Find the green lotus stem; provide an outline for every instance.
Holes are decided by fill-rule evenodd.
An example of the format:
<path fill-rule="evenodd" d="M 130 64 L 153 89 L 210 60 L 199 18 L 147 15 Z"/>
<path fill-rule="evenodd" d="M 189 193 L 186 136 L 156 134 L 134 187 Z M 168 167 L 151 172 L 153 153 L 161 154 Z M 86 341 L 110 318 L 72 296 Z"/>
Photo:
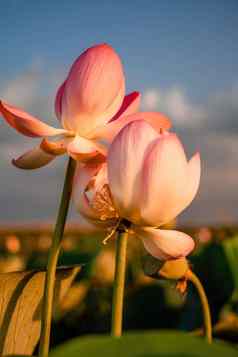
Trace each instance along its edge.
<path fill-rule="evenodd" d="M 202 307 L 203 313 L 204 325 L 206 338 L 208 342 L 208 343 L 212 343 L 212 326 L 210 310 L 207 298 L 203 287 L 200 281 L 196 275 L 190 270 L 189 270 L 186 275 L 187 278 L 193 283 L 197 290 L 199 295 Z"/>
<path fill-rule="evenodd" d="M 122 334 L 123 309 L 123 305 L 124 291 L 125 284 L 126 262 L 127 244 L 128 236 L 128 232 L 118 232 L 118 236 L 116 242 L 116 257 L 115 274 L 113 290 L 112 316 L 111 335 L 119 338 Z"/>
<path fill-rule="evenodd" d="M 60 252 L 61 244 L 62 239 L 70 201 L 71 196 L 73 179 L 76 166 L 76 161 L 70 158 L 68 163 L 62 195 L 56 223 L 53 236 L 52 243 L 49 253 L 45 281 L 43 301 L 42 311 L 41 330 L 39 352 L 39 357 L 48 357 L 49 352 L 50 338 L 52 316 L 54 293 L 56 270 L 58 258 Z"/>

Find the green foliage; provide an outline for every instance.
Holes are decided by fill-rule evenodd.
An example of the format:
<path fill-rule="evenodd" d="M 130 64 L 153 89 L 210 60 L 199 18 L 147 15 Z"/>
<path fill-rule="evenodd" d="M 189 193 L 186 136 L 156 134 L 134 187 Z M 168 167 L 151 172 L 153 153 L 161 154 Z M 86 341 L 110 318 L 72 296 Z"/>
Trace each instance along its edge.
<path fill-rule="evenodd" d="M 231 273 L 228 260 L 221 243 L 213 242 L 204 246 L 199 253 L 190 258 L 193 270 L 199 278 L 202 283 L 207 295 L 208 300 L 210 305 L 213 324 L 214 324 L 218 321 L 220 313 L 223 307 L 231 297 L 234 289 L 234 284 Z M 198 328 L 202 326 L 202 321 L 201 306 L 195 289 L 190 285 L 188 290 L 188 294 L 186 298 L 185 305 L 182 314 L 183 315 L 181 320 L 180 327 L 184 329 L 191 330 Z"/>
<path fill-rule="evenodd" d="M 100 336 L 80 338 L 75 339 L 59 347 L 50 353 L 50 357 L 97 357 L 101 355 L 105 357 L 158 357 L 222 357 L 226 356 L 233 357 L 237 357 L 238 353 L 238 350 L 223 343 L 216 342 L 211 345 L 207 344 L 203 339 L 193 337 L 187 334 L 163 331 L 158 333 L 154 332 L 133 333 L 127 334 L 121 338 L 114 338 L 107 336 Z"/>
<path fill-rule="evenodd" d="M 59 265 L 83 264 L 82 270 L 77 275 L 75 282 L 59 305 L 54 317 L 51 340 L 51 349 L 67 340 L 87 334 L 93 334 L 110 333 L 112 291 L 112 277 L 114 273 L 113 258 L 108 260 L 108 255 L 113 254 L 115 241 L 110 240 L 105 248 L 101 243 L 102 237 L 94 236 L 82 237 L 71 231 L 69 236 L 65 237 L 66 243 L 61 252 L 59 259 Z M 181 296 L 175 288 L 175 282 L 148 278 L 143 273 L 141 260 L 144 250 L 137 239 L 130 239 L 129 244 L 127 270 L 127 281 L 125 293 L 124 318 L 124 331 L 133 330 L 177 329 L 189 331 L 200 329 L 203 324 L 201 306 L 197 293 L 192 284 L 188 284 L 187 294 Z M 211 309 L 215 336 L 237 344 L 238 332 L 237 324 L 238 308 L 237 282 L 238 270 L 238 237 L 236 228 L 228 229 L 213 229 L 211 241 L 197 243 L 198 247 L 194 253 L 189 259 L 192 269 L 199 277 L 203 284 L 206 291 Z M 47 248 L 37 243 L 37 236 L 32 237 L 25 231 L 22 235 L 22 251 L 16 256 L 30 269 L 44 269 L 47 261 Z M 149 261 L 147 255 L 146 260 L 146 273 L 151 276 L 156 273 L 160 267 L 157 260 Z M 1 266 L 7 267 L 4 246 L 0 256 L 3 260 Z M 227 316 L 227 311 L 234 314 Z M 194 236 L 195 232 L 187 232 Z M 231 321 L 233 315 L 235 323 Z"/>
<path fill-rule="evenodd" d="M 26 271 L 24 272 L 0 273 L 0 289 L 1 293 L 0 300 L 0 354 L 4 356 L 18 353 L 22 353 L 26 355 L 31 355 L 39 339 L 40 331 L 41 308 L 45 276 L 45 272 L 41 271 Z M 56 278 L 55 305 L 60 302 L 66 293 L 79 270 L 80 266 L 68 267 L 57 269 Z"/>
<path fill-rule="evenodd" d="M 231 239 L 227 239 L 222 242 L 222 246 L 225 252 L 229 266 L 233 279 L 235 287 L 234 285 L 234 287 L 237 292 L 238 290 L 238 236 L 236 236 Z"/>

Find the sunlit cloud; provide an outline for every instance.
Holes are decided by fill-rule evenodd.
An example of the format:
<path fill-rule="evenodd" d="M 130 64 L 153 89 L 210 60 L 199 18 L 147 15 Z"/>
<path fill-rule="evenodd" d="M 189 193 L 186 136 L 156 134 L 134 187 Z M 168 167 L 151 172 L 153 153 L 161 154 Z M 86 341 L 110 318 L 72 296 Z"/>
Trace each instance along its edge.
<path fill-rule="evenodd" d="M 199 127 L 211 131 L 226 131 L 238 134 L 238 84 L 234 84 L 231 88 L 213 93 L 201 104 L 194 103 L 186 93 L 185 90 L 178 86 L 173 86 L 166 89 L 148 89 L 143 93 L 142 104 L 144 110 L 158 110 L 168 115 L 172 120 L 176 127 L 182 127 L 193 128 Z"/>
<path fill-rule="evenodd" d="M 200 121 L 204 120 L 206 116 L 206 113 L 202 107 L 195 104 L 191 102 L 183 89 L 177 86 L 172 87 L 164 90 L 158 89 L 149 89 L 144 92 L 142 99 L 142 105 L 145 110 L 158 110 L 163 112 L 176 121 L 176 124 L 181 125 L 192 126 L 200 124 Z"/>

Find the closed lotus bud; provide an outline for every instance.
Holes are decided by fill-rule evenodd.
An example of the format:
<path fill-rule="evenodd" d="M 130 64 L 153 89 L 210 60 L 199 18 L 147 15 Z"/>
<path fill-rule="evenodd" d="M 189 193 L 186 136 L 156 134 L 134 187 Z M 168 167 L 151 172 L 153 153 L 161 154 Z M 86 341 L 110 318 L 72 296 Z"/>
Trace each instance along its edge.
<path fill-rule="evenodd" d="M 165 261 L 158 273 L 160 277 L 173 280 L 179 280 L 185 278 L 186 275 L 189 269 L 189 265 L 187 260 L 185 259 L 187 258 L 181 258 L 177 259 L 174 259 Z"/>
<path fill-rule="evenodd" d="M 165 261 L 161 261 L 153 257 L 153 256 L 148 255 L 144 258 L 143 265 L 144 273 L 149 276 L 156 279 L 160 279 L 179 280 L 185 278 L 187 273 L 189 269 L 189 265 L 187 260 L 184 258 L 173 259 Z"/>
<path fill-rule="evenodd" d="M 62 117 L 64 125 L 69 129 L 75 131 L 80 135 L 90 134 L 93 129 L 106 123 L 114 116 L 121 106 L 125 92 L 125 82 L 123 70 L 120 58 L 110 45 L 104 44 L 100 44 L 87 49 L 84 53 L 80 55 L 73 65 L 64 86 L 64 90 L 62 98 Z"/>

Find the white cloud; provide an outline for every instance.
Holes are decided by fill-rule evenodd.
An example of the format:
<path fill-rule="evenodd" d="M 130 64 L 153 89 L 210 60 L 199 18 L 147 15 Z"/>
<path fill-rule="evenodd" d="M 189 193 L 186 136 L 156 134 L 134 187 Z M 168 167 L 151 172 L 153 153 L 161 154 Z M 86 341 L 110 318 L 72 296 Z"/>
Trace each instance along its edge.
<path fill-rule="evenodd" d="M 196 104 L 187 96 L 185 91 L 180 86 L 175 86 L 165 89 L 147 89 L 142 96 L 142 106 L 144 110 L 157 110 L 165 113 L 170 117 L 175 126 L 180 127 L 194 128 L 199 127 L 205 130 L 238 133 L 238 85 L 236 84 L 228 89 L 211 94 L 203 104 Z"/>
<path fill-rule="evenodd" d="M 202 107 L 194 104 L 189 99 L 186 95 L 185 91 L 181 88 L 177 86 L 174 86 L 164 90 L 158 89 L 149 89 L 145 91 L 142 97 L 142 107 L 146 110 L 158 110 L 166 114 L 179 125 L 183 125 L 184 124 L 188 126 L 193 126 L 198 124 L 200 120 L 202 120 L 205 118 L 206 114 Z"/>
<path fill-rule="evenodd" d="M 153 89 L 148 89 L 143 93 L 142 100 L 142 105 L 146 110 L 151 111 L 155 110 L 158 108 L 159 100 L 159 90 Z"/>
<path fill-rule="evenodd" d="M 52 69 L 47 67 L 42 60 L 37 59 L 30 64 L 26 70 L 13 78 L 11 78 L 6 82 L 0 82 L 0 98 L 12 104 L 21 108 L 44 121 L 46 121 L 50 124 L 57 123 L 54 112 L 54 102 L 56 91 L 64 77 L 65 73 L 60 67 Z"/>
<path fill-rule="evenodd" d="M 30 106 L 34 100 L 39 90 L 40 84 L 40 73 L 32 69 L 25 73 L 21 74 L 15 78 L 10 80 L 6 83 L 5 87 L 1 88 L 1 98 L 6 101 L 9 101 L 17 106 L 21 105 L 23 107 Z"/>
<path fill-rule="evenodd" d="M 207 120 L 206 124 L 208 129 L 213 130 L 218 130 L 222 132 L 238 133 L 238 85 L 236 84 L 230 88 L 226 90 L 220 91 L 210 96 L 207 101 L 205 107 L 207 114 Z"/>

